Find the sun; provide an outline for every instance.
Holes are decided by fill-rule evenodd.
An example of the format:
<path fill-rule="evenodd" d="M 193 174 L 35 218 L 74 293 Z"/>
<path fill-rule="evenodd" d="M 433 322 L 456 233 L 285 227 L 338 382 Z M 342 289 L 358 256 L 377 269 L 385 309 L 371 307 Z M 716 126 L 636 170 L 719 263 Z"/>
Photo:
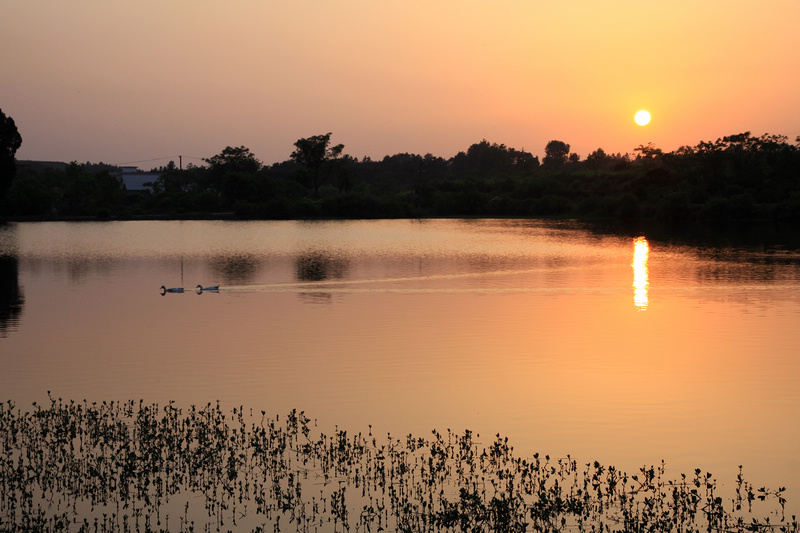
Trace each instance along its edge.
<path fill-rule="evenodd" d="M 635 115 L 634 119 L 637 124 L 641 126 L 647 125 L 650 121 L 651 117 L 649 112 L 645 110 L 639 110 Z"/>

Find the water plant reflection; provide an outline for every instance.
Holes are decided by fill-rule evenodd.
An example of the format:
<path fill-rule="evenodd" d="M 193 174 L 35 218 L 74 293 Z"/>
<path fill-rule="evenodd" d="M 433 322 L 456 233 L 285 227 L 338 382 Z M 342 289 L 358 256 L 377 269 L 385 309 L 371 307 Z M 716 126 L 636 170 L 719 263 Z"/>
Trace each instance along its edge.
<path fill-rule="evenodd" d="M 182 409 L 171 403 L 161 407 L 140 401 L 90 403 L 50 399 L 50 405 L 23 412 L 10 401 L 0 405 L 0 529 L 32 531 L 239 530 L 310 531 L 326 530 L 389 531 L 683 531 L 799 531 L 798 522 L 784 518 L 783 490 L 755 489 L 738 474 L 733 499 L 723 499 L 713 476 L 700 470 L 674 481 L 666 477 L 664 464 L 641 468 L 633 475 L 595 461 L 581 465 L 571 457 L 517 456 L 507 439 L 497 435 L 482 446 L 476 433 L 433 432 L 430 438 L 378 436 L 335 429 L 333 435 L 317 434 L 316 423 L 297 410 L 275 419 L 241 406 L 225 413 L 219 403 Z M 763 519 L 753 516 L 766 506 L 768 513 Z"/>
<path fill-rule="evenodd" d="M 633 272 L 634 305 L 641 310 L 646 310 L 649 303 L 648 295 L 649 281 L 649 272 L 648 268 L 649 252 L 649 244 L 645 237 L 641 236 L 634 239 L 634 251 L 632 264 Z"/>

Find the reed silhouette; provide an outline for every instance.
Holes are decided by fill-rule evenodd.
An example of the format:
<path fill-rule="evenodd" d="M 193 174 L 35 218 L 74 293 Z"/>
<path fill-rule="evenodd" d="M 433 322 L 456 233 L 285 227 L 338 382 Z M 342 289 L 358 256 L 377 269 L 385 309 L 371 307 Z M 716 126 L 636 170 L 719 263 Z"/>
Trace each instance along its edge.
<path fill-rule="evenodd" d="M 673 480 L 666 477 L 665 465 L 647 466 L 632 475 L 597 462 L 580 464 L 572 458 L 518 457 L 506 438 L 497 435 L 484 445 L 471 430 L 461 434 L 433 431 L 429 437 L 378 437 L 370 432 L 351 434 L 338 428 L 330 436 L 316 430 L 316 423 L 297 410 L 274 418 L 241 406 L 225 412 L 219 403 L 181 408 L 172 403 L 162 406 L 138 401 L 90 403 L 49 398 L 49 404 L 22 411 L 11 400 L 0 405 L 0 531 L 219 531 L 223 530 L 354 531 L 799 531 L 796 517 L 785 518 L 783 490 L 755 489 L 739 475 L 730 494 L 724 496 L 713 476 L 700 470 Z"/>

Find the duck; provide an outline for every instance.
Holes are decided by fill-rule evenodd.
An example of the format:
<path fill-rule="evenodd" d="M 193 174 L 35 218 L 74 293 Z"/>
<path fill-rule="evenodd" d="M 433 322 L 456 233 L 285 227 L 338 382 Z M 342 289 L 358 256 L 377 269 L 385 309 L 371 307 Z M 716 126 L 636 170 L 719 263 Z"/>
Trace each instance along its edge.
<path fill-rule="evenodd" d="M 219 285 L 210 286 L 204 287 L 201 286 L 203 285 L 198 284 L 196 288 L 196 292 L 199 294 L 205 291 L 218 292 L 219 290 Z"/>
<path fill-rule="evenodd" d="M 167 293 L 182 293 L 184 292 L 184 288 L 180 287 L 176 288 L 166 288 L 163 284 L 160 288 L 162 296 L 163 295 Z"/>

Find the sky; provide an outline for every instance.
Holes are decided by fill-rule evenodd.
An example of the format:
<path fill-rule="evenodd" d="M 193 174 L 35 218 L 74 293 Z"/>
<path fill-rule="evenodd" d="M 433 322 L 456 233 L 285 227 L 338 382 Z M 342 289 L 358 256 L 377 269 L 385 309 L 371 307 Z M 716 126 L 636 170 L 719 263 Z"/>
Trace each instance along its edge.
<path fill-rule="evenodd" d="M 287 160 L 297 139 L 332 132 L 332 143 L 345 145 L 347 155 L 377 159 L 400 153 L 433 154 L 447 159 L 483 139 L 542 156 L 549 140 L 565 141 L 582 159 L 599 147 L 609 153 L 625 153 L 650 142 L 666 151 L 744 131 L 787 135 L 793 144 L 800 131 L 800 3 L 796 0 L 739 1 L 501 0 L 80 0 L 2 0 L 0 7 L 0 109 L 15 121 L 23 140 L 17 159 L 135 164 L 147 169 L 183 157 L 183 164 L 198 164 L 229 146 L 245 146 L 266 165 Z M 633 115 L 642 108 L 652 113 L 650 125 L 637 126 Z"/>

